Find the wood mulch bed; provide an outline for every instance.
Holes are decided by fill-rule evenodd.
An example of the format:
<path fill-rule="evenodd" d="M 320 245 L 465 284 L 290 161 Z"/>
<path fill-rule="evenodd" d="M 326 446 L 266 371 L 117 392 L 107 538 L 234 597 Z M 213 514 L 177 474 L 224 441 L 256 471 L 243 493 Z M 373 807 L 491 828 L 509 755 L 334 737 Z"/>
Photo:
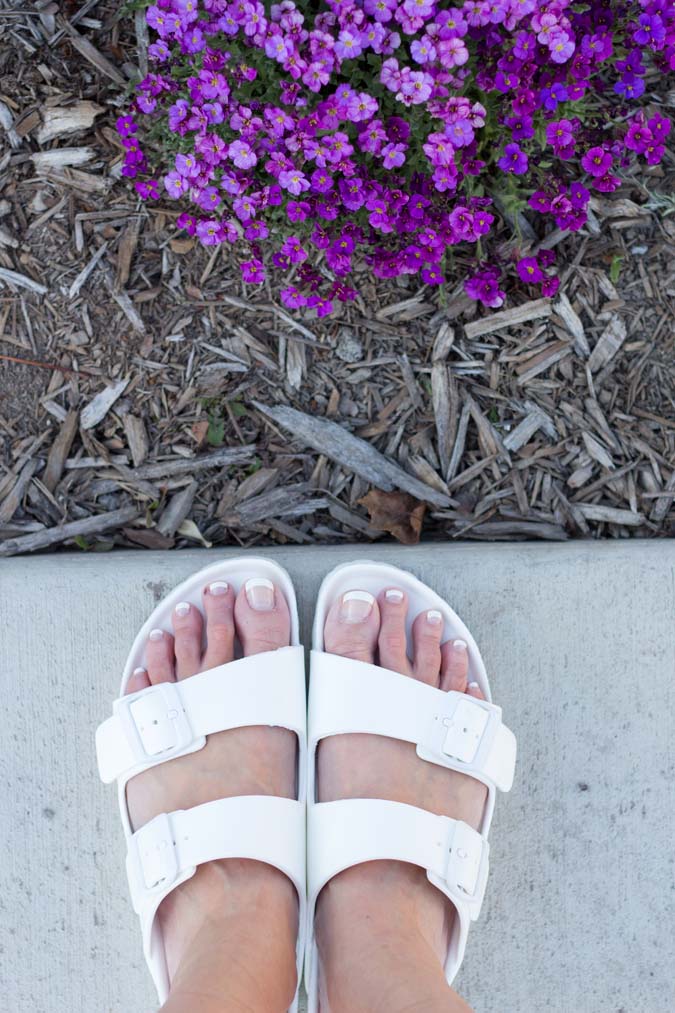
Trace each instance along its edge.
<path fill-rule="evenodd" d="M 669 150 L 662 166 L 627 182 L 619 193 L 594 202 L 591 224 L 576 236 L 547 235 L 542 244 L 556 247 L 563 282 L 559 299 L 541 301 L 515 289 L 504 312 L 478 310 L 457 285 L 438 292 L 405 279 L 376 286 L 363 274 L 359 301 L 324 321 L 291 318 L 269 287 L 244 286 L 228 249 L 206 250 L 174 230 L 175 204 L 143 205 L 119 174 L 121 154 L 113 125 L 138 58 L 133 20 L 116 20 L 116 7 L 107 2 L 25 4 L 0 0 L 0 556 L 49 548 L 178 547 L 205 545 L 437 539 L 547 539 L 669 536 L 675 533 L 675 207 L 675 159 Z M 675 106 L 656 78 L 653 101 Z M 532 249 L 543 242 L 530 231 Z"/>

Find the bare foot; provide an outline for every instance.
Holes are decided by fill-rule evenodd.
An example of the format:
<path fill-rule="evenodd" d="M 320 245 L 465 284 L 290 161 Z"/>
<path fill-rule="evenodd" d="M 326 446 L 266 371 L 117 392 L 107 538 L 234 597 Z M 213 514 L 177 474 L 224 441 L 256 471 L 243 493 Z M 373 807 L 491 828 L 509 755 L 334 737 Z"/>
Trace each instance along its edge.
<path fill-rule="evenodd" d="M 349 868 L 330 881 L 320 895 L 317 908 L 316 933 L 324 973 L 323 992 L 330 1004 L 331 1013 L 350 1013 L 405 1010 L 468 1009 L 461 999 L 448 989 L 441 970 L 446 958 L 454 912 L 452 904 L 428 880 L 423 869 L 404 863 L 380 860 Z M 478 830 L 487 797 L 486 786 L 472 778 L 419 759 L 412 744 L 379 736 L 356 734 L 331 737 L 321 742 L 317 759 L 318 799 L 325 802 L 343 798 L 376 798 L 401 802 L 464 821 Z M 413 659 L 407 657 L 405 622 L 408 607 L 404 591 L 390 587 L 376 600 L 364 592 L 351 597 L 348 591 L 332 606 L 325 624 L 325 651 L 382 666 L 447 691 L 453 690 L 484 698 L 477 684 L 467 685 L 468 657 L 465 643 L 459 640 L 440 645 L 443 623 L 440 613 L 432 609 L 417 616 L 413 625 Z M 420 982 L 427 981 L 430 992 L 420 995 Z M 428 964 L 426 977 L 418 972 Z M 410 962 L 409 973 L 405 972 L 406 959 Z"/>
<path fill-rule="evenodd" d="M 291 882 L 279 871 L 261 862 L 227 859 L 201 865 L 194 876 L 166 897 L 159 909 L 172 990 L 165 1009 L 184 1008 L 199 1009 L 286 1010 L 295 991 L 295 942 L 297 934 L 297 897 Z M 210 735 L 203 749 L 152 768 L 134 777 L 127 785 L 127 802 L 134 831 L 160 813 L 188 808 L 221 798 L 250 794 L 295 797 L 297 747 L 294 734 L 284 728 L 246 727 Z M 147 670 L 136 669 L 126 689 L 131 694 L 152 684 L 183 679 L 234 660 L 235 632 L 246 656 L 273 650 L 290 644 L 290 614 L 282 593 L 267 580 L 249 580 L 237 597 L 224 581 L 215 582 L 203 590 L 203 612 L 188 603 L 179 603 L 172 616 L 174 635 L 153 629 L 147 644 Z M 232 994 L 234 976 L 229 974 L 228 953 L 249 953 L 250 968 L 238 966 L 236 994 Z M 272 984 L 259 968 L 271 964 L 288 969 Z M 275 931 L 260 933 L 262 919 Z M 203 631 L 207 647 L 202 653 Z"/>

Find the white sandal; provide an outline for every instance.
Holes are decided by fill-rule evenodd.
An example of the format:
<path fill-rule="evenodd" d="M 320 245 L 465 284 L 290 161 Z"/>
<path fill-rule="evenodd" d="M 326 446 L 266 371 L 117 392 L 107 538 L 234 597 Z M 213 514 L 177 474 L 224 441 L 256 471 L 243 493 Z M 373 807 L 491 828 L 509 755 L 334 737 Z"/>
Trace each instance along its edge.
<path fill-rule="evenodd" d="M 451 984 L 463 959 L 470 922 L 478 919 L 488 876 L 488 833 L 494 809 L 496 789 L 508 791 L 512 784 L 517 746 L 513 733 L 502 724 L 500 707 L 492 704 L 486 670 L 478 648 L 467 628 L 445 601 L 409 573 L 389 565 L 365 561 L 338 566 L 323 580 L 316 605 L 311 662 L 308 721 L 308 916 L 305 974 L 309 1013 L 319 1009 L 319 962 L 313 927 L 316 901 L 323 886 L 342 870 L 367 861 L 387 859 L 412 863 L 426 869 L 428 879 L 450 899 L 457 911 L 445 966 L 447 982 Z M 479 832 L 465 823 L 408 805 L 383 800 L 357 799 L 319 803 L 315 802 L 315 770 L 317 745 L 324 737 L 348 733 L 366 733 L 386 736 L 414 743 L 421 759 L 476 777 L 488 787 L 488 796 Z M 470 680 L 477 681 L 487 700 L 482 701 L 463 693 L 447 692 L 383 668 L 324 652 L 324 625 L 329 608 L 346 590 L 361 589 L 376 596 L 389 586 L 405 590 L 409 602 L 407 632 L 409 645 L 412 621 L 422 610 L 439 609 L 444 619 L 442 642 L 460 638 L 468 644 Z"/>
<path fill-rule="evenodd" d="M 163 940 L 156 913 L 162 900 L 177 886 L 191 877 L 200 863 L 231 857 L 254 859 L 277 867 L 292 880 L 299 897 L 299 934 L 296 953 L 299 982 L 301 976 L 306 918 L 305 832 L 306 768 L 306 699 L 304 651 L 300 645 L 296 596 L 288 573 L 275 563 L 261 558 L 244 558 L 218 563 L 201 570 L 172 591 L 153 612 L 137 635 L 125 665 L 119 699 L 113 703 L 113 715 L 97 729 L 96 742 L 100 776 L 107 784 L 117 779 L 121 816 L 128 848 L 126 866 L 134 909 L 140 916 L 145 956 L 162 1003 L 168 997 L 169 985 Z M 133 670 L 145 665 L 145 647 L 151 628 L 171 629 L 171 614 L 179 601 L 188 601 L 201 609 L 203 586 L 217 580 L 227 581 L 236 593 L 245 581 L 255 576 L 272 580 L 286 597 L 291 617 L 291 646 L 241 659 L 173 683 L 161 683 L 125 697 L 124 691 Z M 126 784 L 131 777 L 148 768 L 202 748 L 208 735 L 227 729 L 258 725 L 278 726 L 292 730 L 298 737 L 298 800 L 266 796 L 233 797 L 158 816 L 133 834 L 126 802 Z M 297 1011 L 298 991 L 290 1010 Z"/>

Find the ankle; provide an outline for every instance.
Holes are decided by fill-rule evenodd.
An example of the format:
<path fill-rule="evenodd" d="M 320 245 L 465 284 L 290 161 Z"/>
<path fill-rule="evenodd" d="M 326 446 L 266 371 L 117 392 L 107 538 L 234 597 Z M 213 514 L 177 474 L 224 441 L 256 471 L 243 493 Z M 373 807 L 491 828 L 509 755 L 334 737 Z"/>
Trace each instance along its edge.
<path fill-rule="evenodd" d="M 421 870 L 397 862 L 376 862 L 347 870 L 329 883 L 319 898 L 315 928 L 322 973 L 322 989 L 332 1013 L 414 1013 L 470 1013 L 470 1007 L 447 986 L 443 968 L 452 922 L 452 909 L 443 896 L 430 884 Z"/>
<path fill-rule="evenodd" d="M 171 993 L 162 1013 L 267 1013 L 271 1010 L 282 1012 L 290 1006 L 296 985 L 297 896 L 291 883 L 281 872 L 261 863 L 245 860 L 223 860 L 200 867 L 194 877 L 173 892 L 162 905 L 160 913 L 171 982 Z"/>

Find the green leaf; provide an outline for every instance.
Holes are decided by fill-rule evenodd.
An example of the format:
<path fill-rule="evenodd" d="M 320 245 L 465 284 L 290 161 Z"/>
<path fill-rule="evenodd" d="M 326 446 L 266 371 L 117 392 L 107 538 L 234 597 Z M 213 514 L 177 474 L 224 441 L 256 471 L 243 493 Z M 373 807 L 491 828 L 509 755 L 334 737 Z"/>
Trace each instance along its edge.
<path fill-rule="evenodd" d="M 241 418 L 247 414 L 247 410 L 245 406 L 240 402 L 236 401 L 229 402 L 230 409 L 235 418 Z"/>
<path fill-rule="evenodd" d="M 610 279 L 613 284 L 616 284 L 619 279 L 620 273 L 621 273 L 623 257 L 619 255 L 614 255 L 610 267 Z"/>
<path fill-rule="evenodd" d="M 83 551 L 89 551 L 89 545 L 83 535 L 78 535 L 74 537 L 75 544 Z"/>
<path fill-rule="evenodd" d="M 223 443 L 225 427 L 224 419 L 220 416 L 215 414 L 209 414 L 209 424 L 207 432 L 207 442 L 212 446 L 219 446 Z"/>

